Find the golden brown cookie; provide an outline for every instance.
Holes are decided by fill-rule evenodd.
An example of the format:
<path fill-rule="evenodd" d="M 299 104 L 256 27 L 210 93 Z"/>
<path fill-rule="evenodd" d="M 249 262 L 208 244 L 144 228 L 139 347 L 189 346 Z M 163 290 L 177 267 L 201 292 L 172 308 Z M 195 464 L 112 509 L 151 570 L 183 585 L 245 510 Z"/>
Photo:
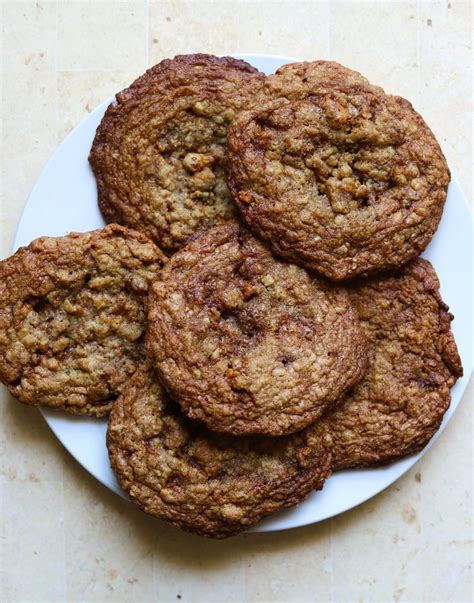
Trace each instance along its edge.
<path fill-rule="evenodd" d="M 142 234 L 117 225 L 110 225 L 104 229 L 86 233 L 74 233 L 58 238 L 43 237 L 20 249 L 12 257 L 0 262 L 0 378 L 14 396 L 24 403 L 51 407 L 77 414 L 86 414 L 98 417 L 107 414 L 124 385 L 144 358 L 145 303 L 150 282 L 155 278 L 165 258 L 158 248 Z"/>
<path fill-rule="evenodd" d="M 162 388 L 152 370 L 144 366 L 138 369 L 113 407 L 109 422 L 107 444 L 112 467 L 122 487 L 142 510 L 172 523 L 176 526 L 203 536 L 223 538 L 236 534 L 251 527 L 266 515 L 300 503 L 313 489 L 321 489 L 330 472 L 331 459 L 320 438 L 307 431 L 281 438 L 251 437 L 244 438 L 213 433 L 184 417 Z"/>
<path fill-rule="evenodd" d="M 453 317 L 440 297 L 438 278 L 429 261 L 417 259 L 398 274 L 370 278 L 351 287 L 350 295 L 359 313 L 367 339 L 369 363 L 366 375 L 342 400 L 337 409 L 323 418 L 315 429 L 325 435 L 328 444 L 332 445 L 334 469 L 383 464 L 422 449 L 436 432 L 450 403 L 450 389 L 462 374 L 462 367 L 450 326 Z"/>
<path fill-rule="evenodd" d="M 117 94 L 115 103 L 110 105 L 97 131 L 89 159 L 97 181 L 99 204 L 106 221 L 123 224 L 144 232 L 167 252 L 176 251 L 196 230 L 219 222 L 233 214 L 233 207 L 227 187 L 225 174 L 227 126 L 240 109 L 249 107 L 255 95 L 262 87 L 264 75 L 243 61 L 231 58 L 201 54 L 176 56 L 173 60 L 165 60 L 150 69 L 127 89 Z"/>
<path fill-rule="evenodd" d="M 231 222 L 207 230 L 172 257 L 150 289 L 147 344 L 165 386 L 187 415 L 202 422 L 211 429 L 236 434 L 256 434 L 281 435 L 302 429 L 315 420 L 364 374 L 366 363 L 365 340 L 347 292 L 323 280 L 311 276 L 304 269 L 275 259 L 266 247 L 241 225 Z"/>
<path fill-rule="evenodd" d="M 380 88 L 370 85 L 362 76 L 335 63 L 316 62 L 285 65 L 266 81 L 265 94 L 253 108 L 238 115 L 229 130 L 229 188 L 244 219 L 250 228 L 270 245 L 274 251 L 285 258 L 337 281 L 399 267 L 422 252 L 431 240 L 441 218 L 450 176 L 445 159 L 433 134 L 420 116 L 405 99 L 385 94 Z"/>

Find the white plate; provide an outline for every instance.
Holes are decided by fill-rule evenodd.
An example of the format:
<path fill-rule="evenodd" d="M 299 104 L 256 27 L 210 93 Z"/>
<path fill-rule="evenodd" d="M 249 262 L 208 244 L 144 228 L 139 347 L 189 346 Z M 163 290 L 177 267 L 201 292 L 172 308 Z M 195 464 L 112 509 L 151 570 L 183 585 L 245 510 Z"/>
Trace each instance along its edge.
<path fill-rule="evenodd" d="M 33 188 L 21 218 L 14 243 L 14 250 L 41 235 L 63 235 L 71 231 L 87 231 L 103 226 L 104 222 L 97 206 L 95 181 L 88 164 L 88 155 L 96 129 L 110 100 L 98 107 L 75 128 L 57 149 Z M 454 177 L 449 188 L 448 197 L 441 224 L 431 244 L 423 255 L 433 263 L 440 278 L 442 295 L 456 317 L 453 323 L 453 329 L 463 363 L 465 375 L 452 390 L 452 402 L 439 431 L 430 444 L 438 438 L 455 410 L 466 387 L 472 367 L 472 353 L 470 336 L 472 332 L 471 313 L 472 270 L 470 257 L 473 226 L 471 212 L 457 181 Z M 304 503 L 293 509 L 279 513 L 263 521 L 255 531 L 272 531 L 300 526 L 323 520 L 347 510 L 369 499 L 394 482 L 411 467 L 429 447 L 420 454 L 411 456 L 384 468 L 340 472 L 330 478 L 321 492 L 311 494 Z M 124 496 L 110 468 L 105 443 L 106 421 L 72 416 L 53 411 L 42 410 L 44 417 L 59 440 L 83 467 L 111 490 Z M 266 73 L 271 73 L 282 64 L 296 60 L 282 57 L 249 55 L 238 55 Z"/>

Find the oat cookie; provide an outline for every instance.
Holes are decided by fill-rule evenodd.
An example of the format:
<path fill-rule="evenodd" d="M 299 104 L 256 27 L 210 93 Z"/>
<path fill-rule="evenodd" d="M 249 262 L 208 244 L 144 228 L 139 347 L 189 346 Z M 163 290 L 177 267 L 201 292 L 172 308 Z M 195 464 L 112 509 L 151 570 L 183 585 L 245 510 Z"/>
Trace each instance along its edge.
<path fill-rule="evenodd" d="M 184 417 L 162 388 L 152 370 L 144 366 L 136 372 L 113 407 L 109 422 L 107 442 L 111 463 L 122 487 L 142 510 L 172 523 L 176 526 L 201 535 L 216 538 L 228 537 L 251 527 L 263 517 L 278 510 L 298 504 L 314 489 L 321 489 L 330 472 L 330 455 L 320 439 L 308 431 L 280 438 L 256 437 L 239 437 L 217 434 Z"/>
<path fill-rule="evenodd" d="M 90 155 L 90 162 L 97 180 L 99 203 L 102 213 L 108 222 L 117 222 L 143 231 L 167 252 L 176 251 L 198 229 L 217 223 L 233 215 L 233 207 L 227 187 L 225 174 L 227 126 L 238 110 L 249 107 L 256 94 L 262 87 L 264 75 L 243 61 L 227 57 L 198 54 L 175 57 L 157 64 L 116 97 L 116 102 L 110 105 L 97 131 Z"/>
<path fill-rule="evenodd" d="M 213 430 L 237 434 L 261 434 L 278 435 L 299 431 L 316 419 L 364 374 L 366 362 L 365 340 L 356 314 L 345 291 L 324 280 L 313 277 L 301 268 L 275 259 L 266 247 L 239 224 L 231 222 L 206 231 L 171 258 L 150 289 L 147 344 L 165 386 L 189 417 L 200 420 Z"/>
<path fill-rule="evenodd" d="M 116 225 L 110 225 L 104 229 L 86 233 L 74 233 L 58 238 L 43 237 L 20 249 L 12 257 L 0 262 L 0 379 L 15 397 L 27 404 L 47 406 L 77 414 L 86 414 L 98 417 L 107 414 L 124 385 L 144 358 L 145 303 L 149 285 L 156 275 L 165 258 L 158 248 L 142 234 Z"/>
<path fill-rule="evenodd" d="M 353 301 L 358 310 L 367 339 L 369 363 L 366 375 L 344 398 L 336 410 L 321 420 L 316 429 L 325 433 L 328 444 L 332 443 L 334 469 L 375 465 L 388 462 L 422 449 L 436 432 L 450 403 L 450 389 L 462 374 L 462 367 L 450 326 L 453 317 L 439 295 L 439 283 L 435 272 L 429 261 L 417 259 L 398 274 L 371 278 L 353 286 L 350 292 Z"/>
<path fill-rule="evenodd" d="M 450 177 L 446 161 L 434 136 L 421 117 L 405 99 L 385 94 L 380 88 L 371 85 L 360 75 L 334 63 L 316 62 L 284 66 L 266 80 L 265 94 L 254 108 L 238 114 L 229 130 L 229 187 L 237 205 L 249 227 L 269 244 L 275 252 L 288 259 L 337 281 L 399 267 L 420 254 L 429 243 L 440 222 Z"/>

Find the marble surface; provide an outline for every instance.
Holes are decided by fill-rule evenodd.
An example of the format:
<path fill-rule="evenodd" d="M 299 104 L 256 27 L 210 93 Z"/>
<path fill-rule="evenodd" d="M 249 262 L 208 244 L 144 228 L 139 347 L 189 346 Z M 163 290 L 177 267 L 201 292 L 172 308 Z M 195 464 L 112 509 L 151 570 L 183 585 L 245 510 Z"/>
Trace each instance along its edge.
<path fill-rule="evenodd" d="M 186 535 L 143 514 L 100 485 L 65 452 L 37 411 L 19 404 L 0 389 L 0 487 L 1 491 L 0 600 L 7 602 L 40 601 L 282 601 L 289 602 L 324 601 L 440 601 L 467 602 L 473 598 L 472 556 L 473 426 L 472 385 L 447 428 L 435 446 L 409 473 L 380 495 L 348 513 L 319 524 L 280 533 L 243 535 L 220 543 Z M 314 1 L 177 1 L 163 2 L 1 2 L 3 31 L 2 94 L 2 195 L 0 211 L 1 257 L 9 256 L 15 228 L 32 185 L 55 147 L 84 115 L 155 62 L 178 53 L 201 51 L 219 54 L 240 52 L 264 53 L 337 60 L 366 74 L 373 82 L 409 98 L 434 130 L 469 199 L 472 192 L 472 99 L 471 2 L 441 1 L 318 2 Z"/>

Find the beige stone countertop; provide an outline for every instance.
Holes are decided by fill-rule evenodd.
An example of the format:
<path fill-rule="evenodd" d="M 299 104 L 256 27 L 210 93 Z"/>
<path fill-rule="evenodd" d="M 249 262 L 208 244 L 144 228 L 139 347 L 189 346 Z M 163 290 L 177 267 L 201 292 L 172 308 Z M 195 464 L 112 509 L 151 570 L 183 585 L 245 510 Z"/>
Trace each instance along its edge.
<path fill-rule="evenodd" d="M 350 512 L 318 524 L 277 533 L 243 535 L 226 541 L 210 541 L 182 533 L 146 515 L 99 484 L 67 454 L 36 410 L 19 404 L 0 387 L 1 518 L 0 597 L 1 602 L 51 601 L 226 602 L 236 601 L 335 602 L 364 601 L 471 601 L 473 596 L 473 544 L 472 517 L 473 467 L 472 386 L 437 443 L 406 475 L 381 494 Z M 472 2 L 453 1 L 318 2 L 314 1 L 119 1 L 3 2 L 2 127 L 2 203 L 0 215 L 1 258 L 9 255 L 17 223 L 30 190 L 46 162 L 62 139 L 88 112 L 160 59 L 188 52 L 277 54 L 312 59 L 333 59 L 358 70 L 390 92 L 407 96 L 433 129 L 468 198 L 472 188 Z"/>

